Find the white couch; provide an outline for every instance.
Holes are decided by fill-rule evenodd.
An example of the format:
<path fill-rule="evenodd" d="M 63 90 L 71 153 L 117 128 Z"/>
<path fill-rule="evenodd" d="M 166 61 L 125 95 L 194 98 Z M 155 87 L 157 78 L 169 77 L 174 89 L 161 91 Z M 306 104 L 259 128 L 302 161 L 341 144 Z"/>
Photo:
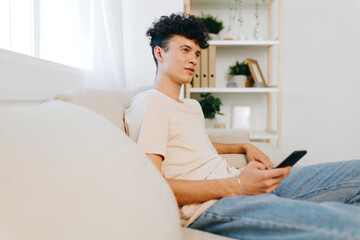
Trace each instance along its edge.
<path fill-rule="evenodd" d="M 195 239 L 219 240 L 228 238 L 190 229 L 181 228 L 176 200 L 169 186 L 144 153 L 139 150 L 135 143 L 130 140 L 124 132 L 123 114 L 134 93 L 123 91 L 99 90 L 80 90 L 57 95 L 55 100 L 40 102 L 3 101 L 0 106 L 0 240 L 23 240 L 122 239 L 154 239 L 158 240 Z M 212 140 L 224 142 L 248 141 L 248 135 L 240 132 L 230 132 L 225 136 L 216 131 L 209 133 Z M 276 162 L 282 160 L 283 154 L 271 145 L 255 143 Z M 246 163 L 245 157 L 241 155 L 227 156 L 232 164 L 240 167 Z"/>

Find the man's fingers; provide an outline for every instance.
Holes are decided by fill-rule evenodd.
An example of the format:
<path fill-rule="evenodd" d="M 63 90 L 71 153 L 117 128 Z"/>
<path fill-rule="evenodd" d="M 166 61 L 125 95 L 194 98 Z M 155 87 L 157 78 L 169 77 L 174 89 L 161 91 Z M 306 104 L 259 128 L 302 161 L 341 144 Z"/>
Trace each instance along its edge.
<path fill-rule="evenodd" d="M 285 178 L 289 175 L 291 167 L 284 167 L 286 168 L 273 169 L 269 170 L 269 174 L 273 175 L 272 176 L 272 178 Z"/>
<path fill-rule="evenodd" d="M 259 170 L 266 170 L 267 168 L 267 167 L 264 163 L 256 161 L 253 161 L 248 164 L 248 165 Z"/>
<path fill-rule="evenodd" d="M 267 159 L 263 159 L 262 162 L 269 168 L 267 169 L 272 169 L 273 164 L 269 158 L 265 158 Z"/>

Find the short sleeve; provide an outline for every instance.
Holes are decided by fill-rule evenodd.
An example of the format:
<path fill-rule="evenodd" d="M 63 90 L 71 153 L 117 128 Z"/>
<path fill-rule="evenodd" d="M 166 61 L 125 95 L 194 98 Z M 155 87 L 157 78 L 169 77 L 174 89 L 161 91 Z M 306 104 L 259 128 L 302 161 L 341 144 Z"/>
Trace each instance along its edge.
<path fill-rule="evenodd" d="M 162 103 L 158 99 L 148 98 L 140 98 L 142 99 L 137 99 L 127 111 L 125 115 L 130 137 L 135 140 L 142 151 L 149 154 L 157 154 L 162 156 L 166 159 L 166 154 L 168 134 L 168 123 L 167 114 Z"/>

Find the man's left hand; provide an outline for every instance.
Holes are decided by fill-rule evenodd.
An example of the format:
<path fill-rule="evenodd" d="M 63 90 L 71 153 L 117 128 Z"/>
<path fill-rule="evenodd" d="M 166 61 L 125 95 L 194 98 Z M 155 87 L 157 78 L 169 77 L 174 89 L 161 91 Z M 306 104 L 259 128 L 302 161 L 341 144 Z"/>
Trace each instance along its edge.
<path fill-rule="evenodd" d="M 252 144 L 248 144 L 244 147 L 246 151 L 246 155 L 248 162 L 255 161 L 262 163 L 269 169 L 272 169 L 273 165 L 272 161 L 270 160 L 268 156 L 263 153 L 263 152 L 253 145 Z"/>

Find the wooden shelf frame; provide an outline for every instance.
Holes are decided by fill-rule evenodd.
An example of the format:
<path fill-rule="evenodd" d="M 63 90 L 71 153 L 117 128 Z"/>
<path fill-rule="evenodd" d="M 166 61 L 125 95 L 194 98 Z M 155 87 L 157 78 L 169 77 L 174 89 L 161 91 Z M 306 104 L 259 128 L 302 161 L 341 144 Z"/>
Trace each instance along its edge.
<path fill-rule="evenodd" d="M 193 93 L 208 93 L 206 92 L 215 93 L 275 93 L 279 91 L 279 89 L 274 87 L 269 87 L 267 88 L 190 88 L 190 92 Z"/>
<path fill-rule="evenodd" d="M 231 40 L 213 40 L 209 41 L 210 46 L 211 45 L 218 46 L 262 46 L 266 47 L 275 46 L 279 45 L 280 42 L 277 40 L 269 40 L 249 41 Z"/>
<path fill-rule="evenodd" d="M 275 0 L 266 0 L 268 12 L 268 40 L 258 41 L 246 41 L 224 40 L 216 40 L 210 41 L 210 45 L 221 46 L 238 46 L 243 47 L 250 46 L 267 47 L 267 60 L 268 70 L 267 77 L 269 85 L 273 85 L 272 72 L 273 68 L 273 64 L 272 60 L 274 51 L 273 47 L 277 45 L 278 53 L 278 77 L 277 88 L 271 88 L 267 91 L 255 90 L 251 90 L 254 92 L 265 92 L 267 95 L 267 125 L 268 129 L 271 129 L 273 112 L 272 105 L 272 94 L 277 92 L 277 130 L 275 134 L 272 130 L 270 134 L 255 134 L 255 136 L 263 136 L 267 142 L 271 142 L 271 140 L 277 140 L 277 146 L 281 148 L 282 123 L 281 119 L 282 113 L 282 51 L 282 40 L 283 34 L 282 30 L 283 16 L 283 0 L 277 0 L 278 4 L 278 38 L 274 41 L 272 36 L 273 20 L 273 7 Z M 215 89 L 217 88 L 208 89 L 204 88 L 203 90 L 197 89 L 191 89 L 191 84 L 186 84 L 184 88 L 184 94 L 185 98 L 190 98 L 192 93 L 196 93 L 208 91 L 206 92 L 252 92 L 249 90 L 226 90 L 223 88 Z M 184 9 L 185 14 L 191 14 L 191 0 L 184 0 Z M 218 3 L 218 0 L 215 0 L 210 3 Z"/>

